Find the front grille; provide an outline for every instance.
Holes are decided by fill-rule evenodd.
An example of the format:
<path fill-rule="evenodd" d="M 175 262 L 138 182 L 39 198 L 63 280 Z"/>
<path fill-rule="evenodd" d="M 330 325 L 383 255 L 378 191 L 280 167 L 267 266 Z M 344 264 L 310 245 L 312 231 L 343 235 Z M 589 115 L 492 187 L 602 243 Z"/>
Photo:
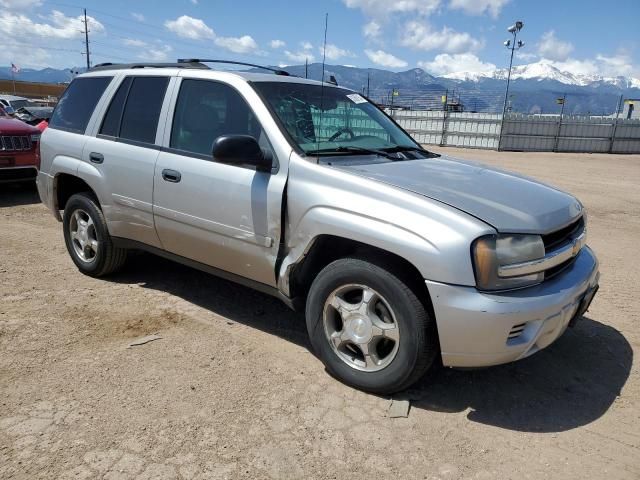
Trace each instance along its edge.
<path fill-rule="evenodd" d="M 21 151 L 30 150 L 32 146 L 31 140 L 29 136 L 0 136 L 0 151 Z"/>
<path fill-rule="evenodd" d="M 584 229 L 584 218 L 581 216 L 578 220 L 559 230 L 542 236 L 542 239 L 547 253 L 572 241 L 572 239 L 580 235 L 580 234 Z"/>
<path fill-rule="evenodd" d="M 585 228 L 584 217 L 581 217 L 567 226 L 561 229 L 546 235 L 542 236 L 546 254 L 547 254 L 570 243 L 581 234 L 582 234 Z M 573 264 L 575 261 L 576 257 L 572 257 L 564 262 L 545 271 L 545 280 L 550 279 L 557 275 Z"/>

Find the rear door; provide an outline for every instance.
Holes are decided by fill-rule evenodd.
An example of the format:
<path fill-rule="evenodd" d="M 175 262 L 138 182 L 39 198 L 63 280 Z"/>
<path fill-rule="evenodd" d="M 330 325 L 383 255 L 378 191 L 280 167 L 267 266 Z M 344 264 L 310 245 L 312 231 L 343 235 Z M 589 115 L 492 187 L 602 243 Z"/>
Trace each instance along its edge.
<path fill-rule="evenodd" d="M 164 100 L 173 78 L 166 76 L 140 75 L 128 75 L 123 77 L 97 129 L 97 135 L 87 141 L 83 154 L 84 160 L 100 172 L 105 190 L 110 196 L 103 208 L 111 235 L 134 240 L 158 247 L 160 243 L 155 230 L 152 210 L 153 182 L 154 169 L 159 153 L 163 132 L 158 126 L 163 115 Z"/>
<path fill-rule="evenodd" d="M 262 106 L 263 121 L 273 122 L 257 95 L 244 81 L 236 87 L 223 82 L 205 79 L 183 78 L 174 95 L 175 108 L 169 115 L 165 137 L 165 146 L 158 160 L 154 181 L 154 209 L 157 232 L 164 248 L 173 253 L 270 286 L 275 286 L 275 264 L 279 248 L 283 192 L 286 179 L 286 170 L 278 169 L 278 156 L 281 165 L 288 160 L 288 154 L 280 154 L 274 148 L 252 106 Z M 213 142 L 218 136 L 234 134 L 251 135 L 257 139 L 262 148 L 271 152 L 274 158 L 274 170 L 268 172 L 217 162 L 211 155 Z"/>

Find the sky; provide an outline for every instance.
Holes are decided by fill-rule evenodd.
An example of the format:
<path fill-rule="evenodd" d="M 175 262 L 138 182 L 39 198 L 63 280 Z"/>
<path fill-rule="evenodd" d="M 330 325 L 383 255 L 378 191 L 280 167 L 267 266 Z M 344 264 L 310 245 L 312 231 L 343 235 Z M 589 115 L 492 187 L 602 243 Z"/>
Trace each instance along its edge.
<path fill-rule="evenodd" d="M 545 61 L 565 71 L 592 75 L 640 77 L 640 0 L 405 0 L 173 0 L 169 1 L 151 0 L 0 0 L 0 65 L 16 64 L 24 68 L 65 68 L 85 65 L 82 8 L 87 8 L 92 65 L 103 62 L 172 61 L 178 58 L 217 58 L 280 66 L 322 61 L 325 13 L 328 17 L 326 63 L 380 68 L 398 71 L 419 67 L 435 75 L 465 71 L 480 72 L 508 66 L 509 56 L 503 42 L 512 37 L 506 29 L 518 19 L 525 23 L 517 37 L 526 43 L 516 54 L 514 65 Z"/>

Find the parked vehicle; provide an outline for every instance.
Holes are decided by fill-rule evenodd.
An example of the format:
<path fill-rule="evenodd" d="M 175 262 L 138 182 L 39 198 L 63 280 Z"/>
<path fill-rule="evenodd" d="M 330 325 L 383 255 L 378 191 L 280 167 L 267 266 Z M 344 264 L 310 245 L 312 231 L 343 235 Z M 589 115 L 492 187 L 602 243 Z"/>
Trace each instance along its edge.
<path fill-rule="evenodd" d="M 551 344 L 586 311 L 598 287 L 598 261 L 586 242 L 586 216 L 582 204 L 569 194 L 521 176 L 427 152 L 381 110 L 358 93 L 326 83 L 292 77 L 278 70 L 270 74 L 215 71 L 196 61 L 167 65 L 105 65 L 77 77 L 62 97 L 43 136 L 38 189 L 42 200 L 62 222 L 67 250 L 80 271 L 96 278 L 116 272 L 124 263 L 129 248 L 146 250 L 277 296 L 293 308 L 303 309 L 313 349 L 334 376 L 358 388 L 383 394 L 403 390 L 441 360 L 446 367 L 474 367 L 494 365 L 524 358 Z"/>
<path fill-rule="evenodd" d="M 41 133 L 38 129 L 8 115 L 4 108 L 0 106 L 0 183 L 31 181 L 36 179 L 40 159 L 38 145 Z"/>
<path fill-rule="evenodd" d="M 22 107 L 16 110 L 14 114 L 14 117 L 32 126 L 36 126 L 42 122 L 47 122 L 51 117 L 53 111 L 53 107 L 29 106 L 25 107 Z"/>
<path fill-rule="evenodd" d="M 14 114 L 19 108 L 26 107 L 33 104 L 26 98 L 18 96 L 12 95 L 0 95 L 0 104 L 8 114 Z"/>

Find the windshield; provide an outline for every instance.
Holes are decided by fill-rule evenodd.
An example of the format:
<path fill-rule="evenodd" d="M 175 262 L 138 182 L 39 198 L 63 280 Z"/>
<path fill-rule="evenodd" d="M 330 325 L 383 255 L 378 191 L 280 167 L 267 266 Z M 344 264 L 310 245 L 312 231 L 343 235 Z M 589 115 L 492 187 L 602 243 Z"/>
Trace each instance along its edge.
<path fill-rule="evenodd" d="M 18 110 L 19 108 L 26 107 L 33 105 L 27 100 L 11 100 L 9 102 L 11 106 L 14 110 Z"/>
<path fill-rule="evenodd" d="M 419 147 L 412 138 L 391 121 L 385 114 L 359 94 L 340 88 L 310 84 L 283 82 L 256 82 L 252 85 L 266 99 L 291 137 L 306 154 L 327 154 L 341 152 L 362 153 L 366 150 L 376 150 L 381 151 L 402 148 L 414 149 Z"/>

